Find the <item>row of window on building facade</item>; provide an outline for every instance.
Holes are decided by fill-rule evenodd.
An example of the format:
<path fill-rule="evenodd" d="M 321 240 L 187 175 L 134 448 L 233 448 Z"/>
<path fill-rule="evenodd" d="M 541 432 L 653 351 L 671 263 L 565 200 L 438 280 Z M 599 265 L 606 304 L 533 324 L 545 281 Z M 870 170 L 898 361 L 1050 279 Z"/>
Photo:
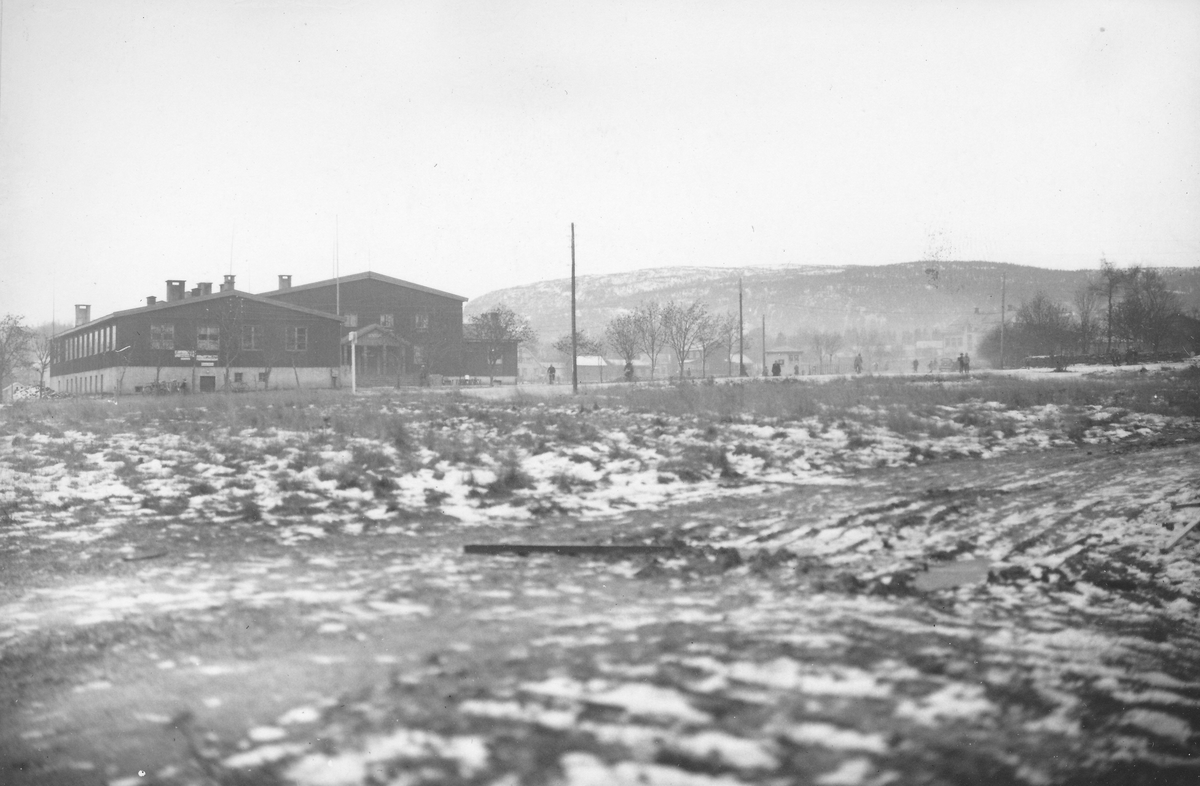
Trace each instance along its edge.
<path fill-rule="evenodd" d="M 151 349 L 164 350 L 176 350 L 176 332 L 174 323 L 151 324 L 150 341 Z M 207 324 L 197 326 L 194 349 L 201 351 L 218 351 L 220 347 L 220 326 Z M 244 351 L 256 351 L 265 349 L 263 325 L 242 325 L 240 333 L 240 349 Z M 284 350 L 297 352 L 306 351 L 308 347 L 308 328 L 303 326 L 286 326 Z"/>
<path fill-rule="evenodd" d="M 115 349 L 115 326 L 109 326 L 91 331 L 64 340 L 58 350 L 59 356 L 55 361 L 65 361 L 102 353 Z"/>
<path fill-rule="evenodd" d="M 115 350 L 115 325 L 66 339 L 62 342 L 56 362 L 63 362 Z M 176 350 L 176 331 L 173 323 L 151 325 L 151 349 Z M 218 325 L 207 324 L 197 326 L 194 350 L 216 351 L 220 349 L 220 330 Z M 255 351 L 264 349 L 262 325 L 243 325 L 240 346 L 242 351 Z M 306 351 L 308 342 L 307 327 L 289 326 L 286 331 L 285 351 Z M 422 312 L 413 314 L 413 329 L 420 331 L 429 330 L 429 314 Z M 382 328 L 395 329 L 395 314 L 380 314 L 377 322 Z M 358 327 L 359 319 L 357 314 L 345 314 L 343 318 L 344 324 L 349 327 Z"/>
<path fill-rule="evenodd" d="M 57 391 L 75 394 L 102 393 L 106 392 L 104 388 L 104 375 L 99 373 L 94 375 L 80 376 L 57 380 Z"/>
<path fill-rule="evenodd" d="M 64 362 L 115 350 L 115 325 L 62 340 L 57 348 L 55 362 Z M 176 332 L 174 323 L 151 324 L 150 349 L 176 350 Z M 194 350 L 216 351 L 220 350 L 220 329 L 218 325 L 197 325 Z M 240 348 L 245 351 L 264 350 L 263 329 L 262 325 L 246 325 L 241 327 Z M 308 328 L 303 326 L 287 326 L 285 333 L 285 351 L 305 352 L 308 347 Z"/>
<path fill-rule="evenodd" d="M 413 329 L 418 331 L 429 330 L 429 314 L 424 312 L 412 313 L 413 321 Z M 382 328 L 395 329 L 395 314 L 379 314 L 378 323 Z M 343 314 L 343 323 L 348 327 L 359 327 L 359 315 L 352 313 Z"/>

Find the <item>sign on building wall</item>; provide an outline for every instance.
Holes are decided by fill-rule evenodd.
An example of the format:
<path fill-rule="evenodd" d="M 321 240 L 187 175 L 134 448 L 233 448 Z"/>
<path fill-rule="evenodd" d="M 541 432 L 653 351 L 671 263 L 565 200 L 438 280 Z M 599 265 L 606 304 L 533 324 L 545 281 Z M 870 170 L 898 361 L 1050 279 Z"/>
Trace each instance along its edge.
<path fill-rule="evenodd" d="M 195 355 L 194 351 L 188 350 L 175 350 L 174 354 L 175 358 L 180 359 L 192 359 Z"/>

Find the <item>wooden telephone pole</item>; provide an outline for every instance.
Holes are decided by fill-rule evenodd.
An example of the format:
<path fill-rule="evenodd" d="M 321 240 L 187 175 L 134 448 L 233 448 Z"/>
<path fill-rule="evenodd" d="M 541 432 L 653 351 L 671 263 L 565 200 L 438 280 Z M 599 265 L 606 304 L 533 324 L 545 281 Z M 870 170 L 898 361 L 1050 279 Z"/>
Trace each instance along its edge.
<path fill-rule="evenodd" d="M 572 221 L 571 226 L 571 303 L 572 365 L 572 388 L 573 394 L 578 394 L 577 347 L 576 316 L 576 289 L 575 240 L 574 225 Z"/>

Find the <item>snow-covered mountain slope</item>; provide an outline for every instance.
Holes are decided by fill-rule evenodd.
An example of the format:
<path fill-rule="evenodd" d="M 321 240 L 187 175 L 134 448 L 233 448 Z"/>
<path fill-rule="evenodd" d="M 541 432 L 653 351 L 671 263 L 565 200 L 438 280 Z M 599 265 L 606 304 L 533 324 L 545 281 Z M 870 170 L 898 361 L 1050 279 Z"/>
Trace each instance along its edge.
<path fill-rule="evenodd" d="M 998 318 L 1003 288 L 1010 310 L 1039 291 L 1068 306 L 1077 290 L 1086 285 L 1095 270 L 1064 271 L 985 261 L 955 261 L 947 262 L 916 262 L 877 266 L 803 266 L 723 268 L 692 267 L 655 268 L 612 274 L 579 276 L 577 287 L 578 324 L 593 334 L 601 334 L 609 320 L 645 300 L 702 300 L 715 312 L 738 310 L 738 282 L 742 281 L 745 321 L 748 327 L 760 327 L 765 316 L 769 336 L 805 329 L 844 330 L 854 327 L 871 327 L 894 333 L 943 326 L 960 318 L 978 317 L 978 323 Z M 501 303 L 528 317 L 544 342 L 570 332 L 570 280 L 565 278 L 491 291 L 465 304 L 466 315 L 479 314 Z M 1186 313 L 1200 307 L 1200 268 L 1166 268 L 1161 270 L 1181 299 Z"/>

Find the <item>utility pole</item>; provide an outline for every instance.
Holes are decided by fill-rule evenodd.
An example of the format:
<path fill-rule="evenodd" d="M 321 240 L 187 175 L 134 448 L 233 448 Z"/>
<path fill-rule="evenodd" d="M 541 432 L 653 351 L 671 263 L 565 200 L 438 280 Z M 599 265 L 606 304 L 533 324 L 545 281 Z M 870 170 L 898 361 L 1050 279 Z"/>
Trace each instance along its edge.
<path fill-rule="evenodd" d="M 335 248 L 334 261 L 335 283 L 335 312 L 340 318 L 340 270 L 339 247 L 340 243 L 339 218 L 335 213 Z"/>
<path fill-rule="evenodd" d="M 573 221 L 571 227 L 571 322 L 572 344 L 572 388 L 573 394 L 578 394 L 577 351 L 576 309 L 575 235 Z"/>
<path fill-rule="evenodd" d="M 742 278 L 739 276 L 739 377 L 745 377 L 746 373 L 744 361 L 744 336 L 743 303 Z"/>
<path fill-rule="evenodd" d="M 766 352 L 765 348 L 766 342 L 765 319 L 765 310 L 762 316 L 762 328 L 761 333 L 762 347 L 761 352 L 762 372 L 763 376 L 767 376 L 766 359 Z"/>
<path fill-rule="evenodd" d="M 1006 274 L 1002 274 L 1002 299 L 1001 312 L 1000 335 L 1000 368 L 1004 370 L 1004 348 L 1005 330 L 1006 308 Z"/>

